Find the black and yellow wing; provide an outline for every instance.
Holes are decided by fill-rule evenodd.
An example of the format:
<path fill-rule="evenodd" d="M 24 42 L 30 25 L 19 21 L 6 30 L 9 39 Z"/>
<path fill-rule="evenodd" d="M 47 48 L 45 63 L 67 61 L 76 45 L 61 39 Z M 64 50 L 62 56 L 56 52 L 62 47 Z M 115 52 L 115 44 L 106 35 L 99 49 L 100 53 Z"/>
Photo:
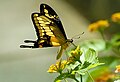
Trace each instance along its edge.
<path fill-rule="evenodd" d="M 67 41 L 69 40 L 67 38 L 61 22 L 60 19 L 54 10 L 49 6 L 45 4 L 41 4 L 40 7 L 40 13 L 32 13 L 31 18 L 32 16 L 32 20 L 36 31 L 37 36 L 37 40 L 36 41 L 26 40 L 23 42 L 28 43 L 34 43 L 34 45 L 32 46 L 25 45 L 21 45 L 22 48 L 37 48 L 48 47 L 61 46 L 61 49 L 58 54 L 57 59 L 59 59 L 60 58 L 63 51 L 63 50 L 67 48 L 68 44 L 68 42 L 73 42 L 72 41 L 72 40 Z"/>

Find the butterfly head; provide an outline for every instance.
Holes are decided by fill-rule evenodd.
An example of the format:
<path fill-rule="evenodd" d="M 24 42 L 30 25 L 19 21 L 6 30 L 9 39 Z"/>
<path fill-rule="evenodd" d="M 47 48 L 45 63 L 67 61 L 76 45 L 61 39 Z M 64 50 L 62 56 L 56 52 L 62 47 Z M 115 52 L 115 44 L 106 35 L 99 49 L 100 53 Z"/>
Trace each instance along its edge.
<path fill-rule="evenodd" d="M 67 39 L 66 42 L 68 42 L 72 43 L 73 41 L 73 39 Z"/>

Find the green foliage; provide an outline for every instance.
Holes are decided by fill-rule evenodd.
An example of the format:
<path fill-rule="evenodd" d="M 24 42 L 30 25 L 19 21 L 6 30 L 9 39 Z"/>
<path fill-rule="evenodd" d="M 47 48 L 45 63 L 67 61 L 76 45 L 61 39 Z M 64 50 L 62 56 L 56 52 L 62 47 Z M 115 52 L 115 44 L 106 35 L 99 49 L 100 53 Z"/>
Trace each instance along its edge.
<path fill-rule="evenodd" d="M 91 48 L 97 51 L 103 51 L 105 49 L 106 45 L 104 40 L 100 39 L 95 39 L 91 40 L 87 40 L 81 43 L 80 46 L 85 49 Z"/>
<path fill-rule="evenodd" d="M 68 78 L 72 79 L 77 82 L 112 82 L 119 79 L 117 78 L 120 78 L 120 76 L 119 74 L 115 74 L 115 70 L 117 70 L 117 72 L 120 72 L 120 52 L 120 32 L 115 34 L 108 39 L 105 34 L 106 30 L 107 30 L 111 27 L 116 26 L 112 24 L 118 23 L 117 24 L 117 27 L 120 27 L 120 13 L 116 13 L 111 16 L 111 20 L 100 20 L 89 25 L 89 29 L 91 32 L 98 31 L 100 34 L 102 38 L 101 39 L 87 40 L 83 42 L 81 42 L 79 46 L 78 46 L 74 49 L 71 48 L 71 50 L 67 51 L 66 55 L 67 55 L 66 61 L 67 59 L 67 64 L 66 64 L 64 69 L 62 69 L 62 72 L 57 72 L 60 74 L 55 78 L 54 82 L 60 82 L 63 80 L 66 82 L 68 82 L 67 79 Z M 57 68 L 57 70 L 61 69 L 62 68 Z M 61 67 L 63 66 L 58 66 Z M 101 62 L 103 63 L 100 63 Z"/>
<path fill-rule="evenodd" d="M 61 70 L 63 71 L 61 72 L 56 72 L 60 74 L 55 78 L 54 82 L 59 82 L 63 80 L 68 81 L 65 79 L 69 78 L 75 80 L 76 82 L 80 82 L 80 80 L 76 78 L 79 78 L 77 77 L 81 78 L 82 81 L 82 77 L 80 77 L 86 75 L 89 70 L 103 64 L 104 63 L 99 63 L 98 56 L 97 52 L 93 49 L 91 48 L 85 49 L 85 48 L 81 50 L 79 46 L 78 46 L 74 49 L 73 49 L 70 51 L 68 52 L 70 53 L 67 59 L 67 64 L 66 64 L 64 69 Z M 59 68 L 57 68 L 57 70 L 61 69 L 60 67 L 62 67 L 62 65 L 62 63 L 60 63 L 61 66 L 59 66 Z M 59 61 L 62 62 L 62 60 Z M 57 66 L 57 64 L 55 65 Z"/>
<path fill-rule="evenodd" d="M 119 34 L 115 34 L 111 40 L 112 46 L 113 51 L 117 53 L 117 55 L 119 55 L 120 57 L 120 32 Z"/>

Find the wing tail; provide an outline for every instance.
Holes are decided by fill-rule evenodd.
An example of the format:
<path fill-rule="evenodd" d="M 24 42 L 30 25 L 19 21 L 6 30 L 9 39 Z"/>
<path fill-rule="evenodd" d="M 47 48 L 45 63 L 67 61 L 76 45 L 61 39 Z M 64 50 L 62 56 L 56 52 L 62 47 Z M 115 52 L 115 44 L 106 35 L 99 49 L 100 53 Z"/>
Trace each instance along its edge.
<path fill-rule="evenodd" d="M 28 45 L 20 45 L 20 48 L 36 48 L 34 44 L 34 46 Z M 23 41 L 26 43 L 34 43 L 35 45 L 36 41 L 28 40 Z"/>
<path fill-rule="evenodd" d="M 20 45 L 20 48 L 34 48 L 34 46 L 22 45 Z"/>
<path fill-rule="evenodd" d="M 28 40 L 23 41 L 26 43 L 36 43 L 36 41 Z"/>

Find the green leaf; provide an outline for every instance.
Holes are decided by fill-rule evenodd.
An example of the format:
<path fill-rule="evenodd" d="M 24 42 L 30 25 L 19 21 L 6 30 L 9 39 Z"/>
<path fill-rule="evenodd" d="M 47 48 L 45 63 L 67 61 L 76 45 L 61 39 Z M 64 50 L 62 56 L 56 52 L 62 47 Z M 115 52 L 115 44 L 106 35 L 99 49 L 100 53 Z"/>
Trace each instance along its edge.
<path fill-rule="evenodd" d="M 55 78 L 54 82 L 58 82 L 66 78 L 67 78 L 68 73 L 63 73 L 61 74 L 57 77 Z"/>
<path fill-rule="evenodd" d="M 80 65 L 80 63 L 76 61 L 74 64 L 70 64 L 66 66 L 68 67 L 66 68 L 71 69 L 73 70 Z"/>
<path fill-rule="evenodd" d="M 114 52 L 118 54 L 119 56 L 120 52 L 120 34 L 116 34 L 112 37 L 111 41 L 112 45 L 113 48 L 112 48 Z"/>
<path fill-rule="evenodd" d="M 73 74 L 66 72 L 68 73 L 64 73 L 60 74 L 57 78 L 55 78 L 54 82 L 62 82 L 60 81 L 67 79 L 65 78 L 70 78 L 75 80 L 75 74 Z"/>
<path fill-rule="evenodd" d="M 90 63 L 93 63 L 98 62 L 98 57 L 97 59 L 98 54 L 97 53 L 94 49 L 90 48 L 85 52 L 84 58 L 86 59 L 84 60 Z"/>
<path fill-rule="evenodd" d="M 89 65 L 87 69 L 90 70 L 88 69 L 94 68 L 100 65 L 103 65 L 105 63 L 97 63 Z"/>
<path fill-rule="evenodd" d="M 102 74 L 109 71 L 108 68 L 109 67 L 103 66 L 100 66 L 96 67 L 96 68 L 89 71 L 90 75 L 91 73 L 92 78 L 94 78 L 94 79 L 98 77 Z M 84 76 L 86 77 L 86 81 L 84 82 L 91 82 L 91 77 L 90 79 L 89 75 Z M 104 70 L 104 71 L 103 72 L 103 70 Z"/>
<path fill-rule="evenodd" d="M 84 49 L 86 50 L 82 53 L 84 53 L 83 56 L 85 57 L 81 58 L 85 60 L 83 62 L 82 60 L 82 65 L 80 65 L 78 70 L 76 70 L 77 73 L 83 75 L 85 75 L 88 70 L 92 68 L 94 68 L 100 65 L 105 64 L 103 63 L 99 63 L 98 59 L 98 55 L 96 51 L 94 49 L 90 48 L 88 50 Z"/>
<path fill-rule="evenodd" d="M 76 71 L 77 73 L 81 75 L 85 75 L 86 73 L 87 70 L 88 72 L 87 68 L 83 68 L 85 69 L 80 69 Z"/>
<path fill-rule="evenodd" d="M 83 42 L 80 44 L 81 48 L 86 49 L 91 48 L 97 51 L 102 51 L 106 48 L 106 44 L 104 40 L 99 39 L 95 39 L 93 40 L 87 40 Z"/>

